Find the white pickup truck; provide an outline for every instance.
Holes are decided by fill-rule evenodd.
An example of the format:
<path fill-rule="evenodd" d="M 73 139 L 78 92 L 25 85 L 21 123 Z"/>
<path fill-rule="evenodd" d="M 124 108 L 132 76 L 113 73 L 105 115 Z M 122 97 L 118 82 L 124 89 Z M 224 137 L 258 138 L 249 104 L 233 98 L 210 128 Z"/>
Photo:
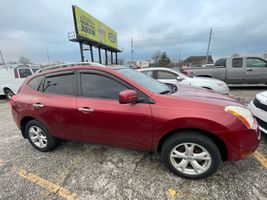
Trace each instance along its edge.
<path fill-rule="evenodd" d="M 28 67 L 24 65 L 17 65 L 13 66 L 5 66 L 0 68 L 0 95 L 7 95 L 5 96 L 9 99 L 15 94 L 16 94 L 20 86 L 24 80 L 26 78 L 31 75 L 37 70 L 40 68 L 38 67 Z"/>
<path fill-rule="evenodd" d="M 265 59 L 258 57 L 231 57 L 229 58 L 223 58 L 216 61 L 214 65 L 209 65 L 204 67 L 192 68 L 187 68 L 184 70 L 189 76 L 208 77 L 219 79 L 229 84 L 267 84 L 267 62 Z"/>

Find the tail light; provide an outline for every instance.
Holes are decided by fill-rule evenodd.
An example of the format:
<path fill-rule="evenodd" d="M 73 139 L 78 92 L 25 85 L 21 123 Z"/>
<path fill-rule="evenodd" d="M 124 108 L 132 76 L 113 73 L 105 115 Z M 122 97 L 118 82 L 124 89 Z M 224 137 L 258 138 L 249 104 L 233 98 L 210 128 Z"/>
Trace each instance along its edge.
<path fill-rule="evenodd" d="M 17 69 L 14 69 L 14 75 L 16 79 L 19 78 Z"/>
<path fill-rule="evenodd" d="M 184 71 L 180 73 L 183 73 L 181 74 L 188 75 L 188 72 Z"/>
<path fill-rule="evenodd" d="M 14 106 L 15 104 L 16 98 L 15 94 L 14 96 L 12 96 L 9 102 L 11 106 Z"/>

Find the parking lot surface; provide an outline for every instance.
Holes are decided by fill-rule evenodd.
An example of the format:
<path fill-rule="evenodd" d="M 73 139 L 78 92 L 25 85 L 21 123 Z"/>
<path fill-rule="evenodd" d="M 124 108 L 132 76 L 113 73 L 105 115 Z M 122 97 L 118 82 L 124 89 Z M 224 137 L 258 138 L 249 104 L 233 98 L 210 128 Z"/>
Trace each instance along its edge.
<path fill-rule="evenodd" d="M 152 154 L 145 152 L 109 146 L 92 144 L 80 142 L 62 141 L 61 145 L 53 152 L 45 153 L 38 152 L 29 144 L 27 140 L 23 139 L 12 118 L 9 104 L 6 99 L 0 97 L 0 199 L 87 199 L 91 200 L 106 199 L 185 199 L 189 200 L 200 199 L 267 199 L 267 137 L 263 135 L 260 145 L 256 153 L 241 161 L 223 163 L 218 171 L 213 176 L 203 180 L 195 181 L 183 179 L 174 175 L 165 168 L 159 159 Z M 255 94 L 267 88 L 231 88 L 231 94 L 239 97 L 247 103 L 254 98 Z"/>

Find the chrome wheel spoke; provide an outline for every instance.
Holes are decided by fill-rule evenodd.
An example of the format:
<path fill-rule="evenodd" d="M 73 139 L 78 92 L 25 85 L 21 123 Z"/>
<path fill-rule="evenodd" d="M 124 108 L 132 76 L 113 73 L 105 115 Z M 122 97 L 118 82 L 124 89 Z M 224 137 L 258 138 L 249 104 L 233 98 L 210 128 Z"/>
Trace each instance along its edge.
<path fill-rule="evenodd" d="M 206 169 L 199 164 L 196 160 L 194 160 L 190 162 L 191 165 L 196 172 L 199 173 L 206 170 Z"/>
<path fill-rule="evenodd" d="M 176 150 L 174 150 L 171 155 L 171 157 L 176 158 L 181 158 L 185 159 L 186 158 L 185 154 L 180 152 Z"/>
<path fill-rule="evenodd" d="M 185 152 L 190 155 L 191 153 L 192 155 L 195 145 L 196 144 L 188 144 L 188 143 L 184 145 L 185 147 Z"/>
<path fill-rule="evenodd" d="M 195 160 L 210 160 L 211 159 L 208 152 L 201 152 L 203 153 L 194 154 L 193 157 Z"/>
<path fill-rule="evenodd" d="M 36 126 L 32 126 L 29 130 L 29 135 L 30 139 L 34 145 L 40 148 L 44 148 L 48 145 L 47 144 L 48 141 L 46 136 L 42 130 L 42 129 Z"/>
<path fill-rule="evenodd" d="M 188 161 L 184 159 L 180 162 L 180 163 L 176 165 L 179 169 L 180 167 L 183 172 L 184 170 L 188 165 Z"/>

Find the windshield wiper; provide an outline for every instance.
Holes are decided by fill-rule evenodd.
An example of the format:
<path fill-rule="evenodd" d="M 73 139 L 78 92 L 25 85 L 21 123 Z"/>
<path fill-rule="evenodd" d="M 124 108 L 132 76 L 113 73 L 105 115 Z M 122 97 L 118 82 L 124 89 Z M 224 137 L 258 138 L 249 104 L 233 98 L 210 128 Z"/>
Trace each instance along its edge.
<path fill-rule="evenodd" d="M 167 94 L 173 91 L 168 90 L 166 90 L 159 93 L 160 94 Z"/>

